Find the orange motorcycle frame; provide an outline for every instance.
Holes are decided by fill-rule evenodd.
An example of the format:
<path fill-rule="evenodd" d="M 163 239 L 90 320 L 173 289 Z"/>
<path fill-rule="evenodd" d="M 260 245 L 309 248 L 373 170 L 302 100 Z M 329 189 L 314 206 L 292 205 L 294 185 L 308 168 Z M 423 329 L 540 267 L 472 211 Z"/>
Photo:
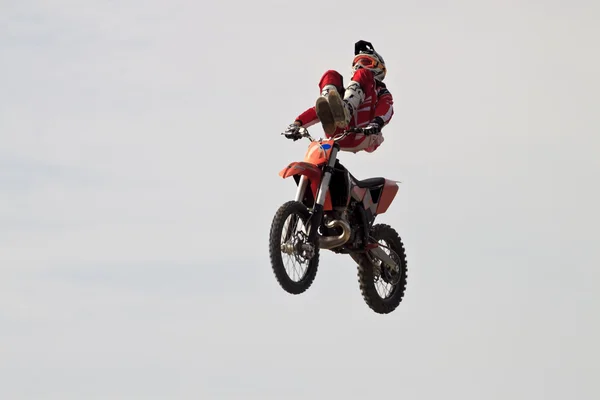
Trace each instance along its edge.
<path fill-rule="evenodd" d="M 340 147 L 335 138 L 313 140 L 307 133 L 301 136 L 307 137 L 311 141 L 302 161 L 292 162 L 280 171 L 279 175 L 283 178 L 293 177 L 297 185 L 297 190 L 295 200 L 304 204 L 311 209 L 310 226 L 307 240 L 312 243 L 317 237 L 324 213 L 334 210 L 333 205 L 330 184 L 333 174 L 340 170 L 336 166 L 338 154 Z M 368 239 L 370 227 L 378 214 L 385 213 L 397 194 L 398 186 L 395 181 L 382 178 L 373 178 L 369 180 L 361 181 L 357 180 L 346 169 L 345 174 L 346 188 L 342 202 L 346 204 L 340 204 L 339 187 L 336 191 L 335 205 L 347 207 L 352 199 L 361 205 L 353 208 L 352 214 L 359 217 L 362 221 L 363 237 Z M 352 131 L 346 131 L 338 140 L 339 140 Z"/>

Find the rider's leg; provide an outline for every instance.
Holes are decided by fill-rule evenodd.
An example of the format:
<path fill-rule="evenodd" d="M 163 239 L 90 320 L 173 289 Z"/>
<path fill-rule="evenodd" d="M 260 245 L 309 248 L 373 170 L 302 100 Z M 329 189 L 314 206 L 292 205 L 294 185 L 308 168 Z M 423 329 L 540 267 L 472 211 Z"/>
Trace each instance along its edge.
<path fill-rule="evenodd" d="M 332 97 L 338 99 L 340 98 L 340 94 L 344 92 L 343 79 L 342 75 L 338 72 L 334 70 L 327 70 L 322 76 L 319 83 L 320 95 L 316 102 L 315 109 L 321 123 L 325 132 L 330 135 L 334 133 L 336 129 L 336 124 L 335 117 L 331 110 L 329 102 Z"/>
<path fill-rule="evenodd" d="M 321 92 L 321 96 L 328 97 L 332 90 L 338 91 L 336 92 L 341 95 L 344 93 L 343 77 L 340 73 L 335 70 L 327 70 L 322 76 L 319 82 L 319 88 Z"/>
<path fill-rule="evenodd" d="M 364 69 L 358 69 L 354 73 L 350 82 L 346 88 L 343 95 L 343 100 L 338 98 L 330 98 L 330 106 L 337 126 L 343 128 L 347 127 L 350 121 L 366 98 L 371 97 L 375 101 L 376 94 L 375 91 L 375 82 L 374 75 L 370 70 Z"/>

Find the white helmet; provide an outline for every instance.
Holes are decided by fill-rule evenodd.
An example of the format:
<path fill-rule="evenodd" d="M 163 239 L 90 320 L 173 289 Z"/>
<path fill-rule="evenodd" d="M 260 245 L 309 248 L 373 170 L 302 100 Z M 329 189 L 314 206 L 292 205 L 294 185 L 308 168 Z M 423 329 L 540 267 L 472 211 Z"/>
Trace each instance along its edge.
<path fill-rule="evenodd" d="M 383 59 L 380 54 L 377 53 L 371 43 L 363 40 L 360 40 L 355 43 L 355 56 L 352 62 L 352 70 L 355 71 L 361 68 L 364 68 L 373 71 L 376 80 L 381 81 L 385 78 L 387 70 Z"/>

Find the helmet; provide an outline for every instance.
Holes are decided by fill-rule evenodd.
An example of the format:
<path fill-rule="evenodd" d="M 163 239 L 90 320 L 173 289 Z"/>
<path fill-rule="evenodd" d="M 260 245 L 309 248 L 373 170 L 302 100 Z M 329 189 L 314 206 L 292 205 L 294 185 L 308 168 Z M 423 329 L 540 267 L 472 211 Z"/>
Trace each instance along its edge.
<path fill-rule="evenodd" d="M 370 69 L 374 74 L 376 80 L 381 81 L 385 78 L 387 72 L 384 60 L 374 49 L 371 43 L 363 40 L 360 40 L 355 43 L 355 56 L 352 62 L 352 70 L 355 71 L 361 68 Z"/>

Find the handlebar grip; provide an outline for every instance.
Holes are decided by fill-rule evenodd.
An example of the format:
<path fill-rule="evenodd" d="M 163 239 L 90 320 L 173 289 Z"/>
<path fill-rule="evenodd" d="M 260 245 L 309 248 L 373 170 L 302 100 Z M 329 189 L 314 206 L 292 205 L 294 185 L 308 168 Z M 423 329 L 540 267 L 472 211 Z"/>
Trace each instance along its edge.
<path fill-rule="evenodd" d="M 364 129 L 362 128 L 354 127 L 356 128 L 351 128 L 347 130 L 348 132 L 353 133 L 363 133 Z"/>

